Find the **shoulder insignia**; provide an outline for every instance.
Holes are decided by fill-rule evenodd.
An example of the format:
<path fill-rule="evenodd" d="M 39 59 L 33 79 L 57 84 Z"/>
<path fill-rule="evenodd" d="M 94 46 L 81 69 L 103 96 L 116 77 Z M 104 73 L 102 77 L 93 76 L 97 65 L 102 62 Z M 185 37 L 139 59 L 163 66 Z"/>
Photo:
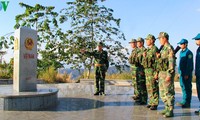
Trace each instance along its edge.
<path fill-rule="evenodd" d="M 192 57 L 191 53 L 190 55 L 189 53 L 188 58 L 191 59 Z"/>

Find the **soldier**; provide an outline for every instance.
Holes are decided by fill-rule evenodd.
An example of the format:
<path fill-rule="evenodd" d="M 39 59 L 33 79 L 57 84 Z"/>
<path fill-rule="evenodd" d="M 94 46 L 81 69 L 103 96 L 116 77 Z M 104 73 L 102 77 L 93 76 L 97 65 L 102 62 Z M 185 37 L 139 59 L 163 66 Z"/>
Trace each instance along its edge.
<path fill-rule="evenodd" d="M 136 75 L 137 68 L 136 63 L 136 58 L 135 60 L 137 53 L 137 44 L 136 39 L 132 39 L 129 43 L 131 45 L 132 49 L 133 49 L 131 54 L 129 58 L 129 62 L 131 66 L 132 79 L 132 83 L 134 88 L 134 96 L 132 98 L 136 101 L 140 100 L 139 99 L 139 94 L 137 86 Z"/>
<path fill-rule="evenodd" d="M 144 58 L 143 59 L 142 63 L 145 69 L 146 82 L 146 86 L 149 98 L 149 101 L 147 107 L 148 108 L 151 110 L 157 110 L 157 107 L 159 103 L 159 95 L 158 90 L 159 90 L 157 81 L 154 79 L 155 63 L 156 57 L 156 53 L 158 50 L 158 49 L 155 45 L 155 43 L 154 45 L 156 39 L 155 38 L 153 35 L 149 34 L 146 39 L 146 44 L 148 47 L 146 51 L 143 55 Z"/>
<path fill-rule="evenodd" d="M 195 68 L 196 82 L 198 96 L 199 102 L 200 100 L 200 33 L 195 37 L 193 38 L 195 41 L 198 47 L 197 51 L 196 52 Z M 195 114 L 200 115 L 200 107 L 199 105 L 199 110 L 195 111 Z"/>
<path fill-rule="evenodd" d="M 174 88 L 174 84 L 175 66 L 175 61 L 174 50 L 172 46 L 170 45 L 169 40 L 169 35 L 165 32 L 160 32 L 159 35 L 160 44 L 164 46 L 163 47 L 162 50 L 161 50 L 159 55 L 157 55 L 158 59 L 158 63 L 157 68 L 159 72 L 159 73 L 155 75 L 155 79 L 158 79 L 159 83 L 159 90 L 160 96 L 163 102 L 164 102 L 165 108 L 164 110 L 159 113 L 166 117 L 173 117 L 174 115 L 173 111 L 174 107 L 174 103 L 175 97 L 174 98 L 175 93 Z"/>
<path fill-rule="evenodd" d="M 177 103 L 177 106 L 181 106 L 182 108 L 186 108 L 190 107 L 192 92 L 192 79 L 193 63 L 193 53 L 187 48 L 188 44 L 188 41 L 186 39 L 182 39 L 178 44 L 180 44 L 180 48 L 183 50 L 180 52 L 180 59 L 179 64 L 178 71 L 180 75 L 180 85 L 182 90 L 183 98 L 182 96 L 182 101 Z"/>
<path fill-rule="evenodd" d="M 103 43 L 101 42 L 99 42 L 97 46 L 97 50 L 96 50 L 92 52 L 88 52 L 83 49 L 80 51 L 83 53 L 87 56 L 93 56 L 95 60 L 94 59 L 95 73 L 95 91 L 94 95 L 105 95 L 105 78 L 106 72 L 109 66 L 108 56 L 107 52 L 103 50 Z"/>
<path fill-rule="evenodd" d="M 138 49 L 137 50 L 136 63 L 137 69 L 136 74 L 137 86 L 139 94 L 139 99 L 138 103 L 141 105 L 146 105 L 147 101 L 147 95 L 146 84 L 145 77 L 144 68 L 142 64 L 143 54 L 145 52 L 146 48 L 144 46 L 144 39 L 140 37 L 137 40 L 137 45 Z"/>

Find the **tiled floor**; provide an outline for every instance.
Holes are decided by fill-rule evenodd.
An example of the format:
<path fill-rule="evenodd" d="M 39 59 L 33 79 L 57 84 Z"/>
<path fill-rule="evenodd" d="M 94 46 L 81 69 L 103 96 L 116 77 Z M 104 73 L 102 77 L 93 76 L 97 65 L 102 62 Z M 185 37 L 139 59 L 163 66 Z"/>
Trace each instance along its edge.
<path fill-rule="evenodd" d="M 93 90 L 93 86 L 89 85 L 75 84 L 52 84 L 50 85 L 38 85 L 39 88 L 44 88 L 55 87 L 60 89 L 59 94 L 59 102 L 56 108 L 49 109 L 41 111 L 0 111 L 0 120 L 160 120 L 164 119 L 162 116 L 157 114 L 157 111 L 150 111 L 144 106 L 135 105 L 131 98 L 133 93 L 133 89 L 129 87 L 106 86 L 106 90 L 107 96 L 93 96 L 92 94 Z M 173 118 L 169 118 L 169 120 L 200 120 L 200 117 L 195 115 L 194 111 L 198 108 L 199 104 L 197 97 L 193 96 L 192 101 L 192 105 L 190 109 L 183 109 L 180 107 L 175 106 L 175 110 L 174 111 L 175 115 Z M 0 90 L 5 89 L 2 90 L 10 89 L 11 86 L 0 86 Z M 181 94 L 176 93 L 176 101 L 181 100 Z M 158 110 L 158 111 L 162 110 L 164 107 L 161 101 Z"/>

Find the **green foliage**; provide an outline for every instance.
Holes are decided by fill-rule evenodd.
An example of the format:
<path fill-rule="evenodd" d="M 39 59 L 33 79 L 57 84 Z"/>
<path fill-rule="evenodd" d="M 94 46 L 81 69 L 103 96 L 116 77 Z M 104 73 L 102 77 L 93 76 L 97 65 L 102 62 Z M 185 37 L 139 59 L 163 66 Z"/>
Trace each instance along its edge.
<path fill-rule="evenodd" d="M 10 61 L 10 63 L 3 62 L 5 63 L 1 64 L 0 65 L 0 78 L 3 79 L 8 79 L 13 77 L 13 57 Z"/>
<path fill-rule="evenodd" d="M 72 68 L 79 69 L 83 65 L 79 63 L 81 63 L 88 69 L 90 70 L 93 59 L 93 57 L 86 58 L 83 54 L 79 53 L 81 49 L 85 49 L 88 51 L 93 51 L 96 47 L 97 42 L 102 40 L 105 44 L 104 48 L 108 48 L 107 50 L 110 56 L 110 59 L 111 65 L 115 65 L 119 70 L 121 65 L 126 65 L 127 63 L 127 56 L 126 58 L 127 49 L 126 49 L 122 46 L 120 41 L 124 41 L 125 40 L 125 36 L 124 35 L 120 30 L 120 19 L 117 19 L 113 17 L 113 10 L 104 6 L 102 6 L 98 5 L 98 1 L 97 0 L 91 1 L 93 0 L 76 0 L 73 2 L 67 2 L 68 8 L 64 9 L 61 10 L 62 15 L 60 17 L 60 23 L 63 24 L 69 21 L 71 29 L 66 31 L 66 38 L 68 38 L 63 41 L 63 45 L 65 45 L 61 50 L 61 52 L 66 52 L 66 56 L 62 56 L 64 61 L 68 64 L 73 64 Z"/>
<path fill-rule="evenodd" d="M 38 67 L 39 71 L 45 70 L 48 66 L 52 65 L 57 68 L 63 65 L 60 63 L 70 64 L 73 69 L 80 69 L 84 64 L 84 67 L 90 70 L 93 59 L 93 57 L 87 58 L 82 54 L 80 53 L 80 49 L 85 49 L 92 52 L 95 48 L 98 41 L 103 41 L 108 52 L 110 56 L 111 65 L 115 65 L 119 70 L 121 65 L 127 65 L 127 59 L 126 54 L 128 50 L 122 46 L 121 41 L 125 41 L 125 36 L 120 30 L 120 19 L 114 18 L 113 14 L 113 10 L 104 6 L 98 5 L 98 1 L 102 2 L 105 0 L 76 0 L 72 2 L 67 2 L 67 8 L 63 8 L 60 12 L 56 12 L 54 6 L 45 6 L 38 4 L 34 6 L 28 5 L 24 3 L 19 3 L 20 6 L 25 9 L 23 13 L 16 16 L 16 23 L 14 27 L 16 29 L 23 26 L 29 27 L 38 30 L 38 50 L 39 56 L 43 56 L 38 62 Z M 0 42 L 0 48 L 2 45 L 7 46 L 7 40 L 11 42 L 8 44 L 13 44 L 14 37 L 11 35 L 7 35 L 10 37 L 1 37 Z M 70 24 L 70 29 L 67 30 L 62 27 Z"/>
<path fill-rule="evenodd" d="M 16 16 L 16 24 L 14 28 L 16 29 L 23 26 L 34 28 L 37 30 L 38 34 L 38 51 L 42 58 L 38 60 L 38 70 L 41 71 L 47 68 L 52 65 L 57 68 L 62 67 L 62 65 L 60 61 L 59 56 L 63 56 L 58 53 L 58 49 L 60 48 L 60 37 L 62 37 L 61 30 L 58 25 L 57 16 L 58 18 L 58 13 L 54 11 L 55 6 L 43 6 L 39 4 L 34 5 L 36 6 L 31 6 L 23 3 L 19 3 L 21 7 L 25 8 L 25 12 Z"/>

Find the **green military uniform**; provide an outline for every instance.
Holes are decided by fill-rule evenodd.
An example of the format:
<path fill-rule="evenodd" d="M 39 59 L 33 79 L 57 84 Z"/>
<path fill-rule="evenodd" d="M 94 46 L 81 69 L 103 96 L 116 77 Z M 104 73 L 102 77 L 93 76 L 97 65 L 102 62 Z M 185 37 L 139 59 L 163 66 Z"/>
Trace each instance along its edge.
<path fill-rule="evenodd" d="M 109 66 L 108 55 L 108 53 L 107 52 L 103 50 L 101 51 L 96 50 L 92 52 L 86 52 L 84 53 L 88 56 L 93 56 L 95 60 L 94 59 L 95 71 L 95 95 L 104 95 L 105 91 L 105 78 L 106 72 Z M 98 43 L 98 47 L 99 45 L 103 46 L 103 43 L 99 42 L 101 43 Z"/>
<path fill-rule="evenodd" d="M 175 67 L 175 62 L 174 49 L 169 43 L 164 45 L 160 53 L 161 56 L 160 57 L 158 60 L 157 69 L 159 72 L 158 78 L 159 80 L 159 90 L 160 96 L 163 102 L 164 102 L 165 108 L 165 109 L 160 113 L 164 115 L 164 117 L 172 117 L 173 115 L 174 103 L 175 99 L 174 94 L 175 96 L 174 85 Z M 169 37 L 168 33 L 162 32 L 159 35 L 159 37 L 164 37 L 168 39 Z M 169 76 L 171 80 L 170 81 L 166 81 L 167 76 L 168 78 Z"/>
<path fill-rule="evenodd" d="M 151 109 L 149 110 L 156 110 L 159 103 L 159 97 L 158 82 L 154 79 L 155 71 L 155 67 L 156 53 L 158 50 L 158 48 L 154 45 L 150 48 L 149 46 L 146 51 L 146 56 L 144 56 L 142 63 L 145 69 L 146 82 L 146 86 L 149 98 L 148 106 L 147 107 Z M 153 35 L 149 34 L 146 39 L 147 40 L 154 40 L 155 42 L 155 37 Z"/>
<path fill-rule="evenodd" d="M 131 67 L 132 80 L 132 84 L 134 88 L 134 94 L 133 99 L 136 100 L 139 98 L 139 94 L 137 85 L 136 74 L 137 69 L 136 62 L 137 48 L 137 47 L 133 49 L 131 54 L 129 58 L 129 62 Z M 137 41 L 134 39 L 132 39 L 131 42 L 128 43 L 135 42 Z"/>
<path fill-rule="evenodd" d="M 137 49 L 136 62 L 137 69 L 136 73 L 137 87 L 139 94 L 139 100 L 141 105 L 143 105 L 147 103 L 147 97 L 146 82 L 145 77 L 144 68 L 142 64 L 143 57 L 143 53 L 147 50 L 146 49 L 145 47 L 142 47 Z M 143 42 L 144 44 L 144 39 L 139 37 L 137 40 L 137 42 Z"/>

